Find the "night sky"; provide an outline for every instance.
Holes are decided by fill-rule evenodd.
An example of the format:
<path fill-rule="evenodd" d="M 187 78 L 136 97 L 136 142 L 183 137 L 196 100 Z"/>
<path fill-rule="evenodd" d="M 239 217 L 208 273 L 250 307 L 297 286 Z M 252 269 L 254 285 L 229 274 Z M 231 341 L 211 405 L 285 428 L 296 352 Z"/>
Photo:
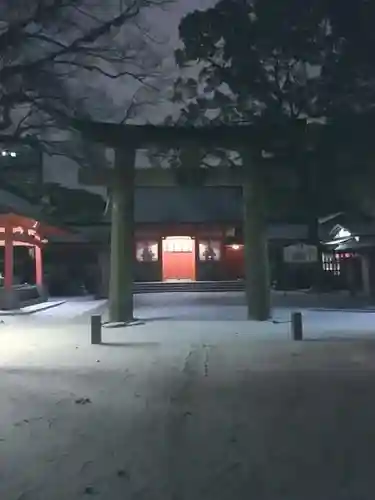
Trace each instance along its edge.
<path fill-rule="evenodd" d="M 162 37 L 165 42 L 162 46 L 158 46 L 158 50 L 162 51 L 165 62 L 165 66 L 164 71 L 171 84 L 177 75 L 177 70 L 174 64 L 173 50 L 178 46 L 178 26 L 181 18 L 189 12 L 198 9 L 204 10 L 215 4 L 218 0 L 177 0 L 164 10 L 155 8 L 150 12 L 146 13 L 146 22 L 158 38 Z M 85 187 L 78 184 L 78 165 L 63 157 L 45 157 L 44 162 L 44 178 L 46 182 L 56 182 L 72 188 Z M 114 122 L 121 115 L 123 106 L 126 106 L 127 95 L 132 93 L 131 85 L 127 85 L 124 89 L 124 83 L 119 81 L 111 81 L 105 80 L 97 83 L 104 86 L 107 94 L 113 102 L 113 107 L 108 116 L 110 117 L 113 111 L 119 116 L 114 118 Z M 141 121 L 145 118 L 154 122 L 158 122 L 162 121 L 163 117 L 170 113 L 172 109 L 171 105 L 165 100 L 151 107 L 148 107 L 142 111 Z M 89 188 L 90 191 L 103 192 L 102 189 Z"/>
<path fill-rule="evenodd" d="M 217 3 L 216 0 L 176 0 L 165 12 L 155 9 L 153 10 L 152 17 L 156 29 L 168 34 L 171 38 L 171 45 L 176 44 L 178 37 L 178 25 L 181 18 L 186 14 L 191 11 L 198 9 L 204 10 Z"/>

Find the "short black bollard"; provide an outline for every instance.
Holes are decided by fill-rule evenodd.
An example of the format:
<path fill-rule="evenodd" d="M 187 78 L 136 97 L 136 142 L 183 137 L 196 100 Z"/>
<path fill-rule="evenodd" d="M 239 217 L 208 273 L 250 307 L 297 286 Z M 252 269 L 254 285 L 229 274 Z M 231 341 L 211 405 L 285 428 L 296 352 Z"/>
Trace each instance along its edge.
<path fill-rule="evenodd" d="M 298 341 L 302 341 L 303 339 L 303 331 L 302 314 L 299 312 L 294 312 L 291 317 L 292 333 L 293 340 Z"/>
<path fill-rule="evenodd" d="M 102 319 L 100 315 L 95 315 L 91 316 L 91 344 L 96 345 L 101 343 L 102 341 Z"/>

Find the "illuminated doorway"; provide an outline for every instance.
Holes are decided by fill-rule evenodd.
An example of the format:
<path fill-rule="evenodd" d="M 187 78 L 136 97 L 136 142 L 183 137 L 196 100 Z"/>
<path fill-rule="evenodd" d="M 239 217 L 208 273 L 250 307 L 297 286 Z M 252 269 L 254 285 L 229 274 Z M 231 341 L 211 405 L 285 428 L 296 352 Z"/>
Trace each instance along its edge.
<path fill-rule="evenodd" d="M 168 237 L 163 240 L 163 256 L 162 261 L 163 277 L 163 281 L 195 281 L 196 277 L 195 240 L 190 237 L 185 236 L 183 237 Z"/>

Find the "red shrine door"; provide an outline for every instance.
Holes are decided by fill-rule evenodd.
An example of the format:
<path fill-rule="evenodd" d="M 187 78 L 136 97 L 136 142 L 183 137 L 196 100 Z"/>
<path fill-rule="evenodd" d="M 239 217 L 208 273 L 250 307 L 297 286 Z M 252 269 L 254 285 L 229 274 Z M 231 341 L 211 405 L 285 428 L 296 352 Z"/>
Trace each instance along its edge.
<path fill-rule="evenodd" d="M 163 281 L 175 281 L 183 280 L 190 281 L 195 281 L 196 275 L 195 239 L 187 236 L 182 237 L 168 237 L 163 240 L 162 267 L 163 271 Z"/>

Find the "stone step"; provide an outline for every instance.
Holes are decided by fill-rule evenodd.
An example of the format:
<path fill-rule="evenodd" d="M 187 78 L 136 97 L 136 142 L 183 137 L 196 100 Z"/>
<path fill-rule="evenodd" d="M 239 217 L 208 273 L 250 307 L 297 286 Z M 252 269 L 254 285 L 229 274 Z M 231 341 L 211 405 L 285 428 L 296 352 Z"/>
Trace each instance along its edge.
<path fill-rule="evenodd" d="M 189 282 L 185 281 L 167 282 L 140 282 L 134 283 L 134 294 L 148 293 L 179 292 L 209 292 L 244 291 L 244 282 L 240 279 L 235 281 L 203 281 Z"/>

